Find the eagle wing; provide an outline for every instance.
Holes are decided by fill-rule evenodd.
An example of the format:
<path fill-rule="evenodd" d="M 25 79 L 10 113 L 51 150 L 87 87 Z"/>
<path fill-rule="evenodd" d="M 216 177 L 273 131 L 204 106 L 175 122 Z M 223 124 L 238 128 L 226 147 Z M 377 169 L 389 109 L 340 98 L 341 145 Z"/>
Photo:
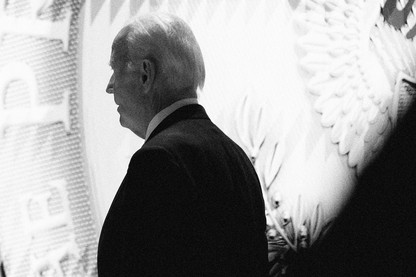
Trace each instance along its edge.
<path fill-rule="evenodd" d="M 339 154 L 348 156 L 348 166 L 356 167 L 359 173 L 380 148 L 392 128 L 393 121 L 395 116 L 392 112 L 395 82 L 400 72 L 404 72 L 409 75 L 415 75 L 415 46 L 413 42 L 407 39 L 404 32 L 396 30 L 385 22 L 380 11 L 384 1 L 367 4 L 363 1 L 344 0 L 340 1 L 330 0 L 325 1 L 309 0 L 304 2 L 304 12 L 298 14 L 296 19 L 297 29 L 301 34 L 298 41 L 300 64 L 306 80 L 306 89 L 313 97 L 314 110 L 321 114 L 321 126 L 331 128 L 331 141 L 338 144 Z M 414 20 L 413 12 L 410 20 Z"/>

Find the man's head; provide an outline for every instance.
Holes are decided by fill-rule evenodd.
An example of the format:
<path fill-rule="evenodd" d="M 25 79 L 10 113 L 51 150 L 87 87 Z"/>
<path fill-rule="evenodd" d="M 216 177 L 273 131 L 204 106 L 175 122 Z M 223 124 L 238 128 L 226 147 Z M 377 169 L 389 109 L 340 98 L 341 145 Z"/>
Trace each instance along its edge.
<path fill-rule="evenodd" d="M 114 72 L 105 91 L 114 94 L 114 100 L 119 106 L 120 119 L 121 125 L 128 128 L 144 139 L 147 127 L 151 119 L 161 110 L 178 100 L 185 98 L 196 97 L 197 88 L 203 89 L 205 77 L 205 69 L 202 54 L 198 44 L 189 26 L 182 20 L 175 16 L 167 14 L 150 14 L 133 18 L 117 35 L 113 43 L 110 64 Z"/>

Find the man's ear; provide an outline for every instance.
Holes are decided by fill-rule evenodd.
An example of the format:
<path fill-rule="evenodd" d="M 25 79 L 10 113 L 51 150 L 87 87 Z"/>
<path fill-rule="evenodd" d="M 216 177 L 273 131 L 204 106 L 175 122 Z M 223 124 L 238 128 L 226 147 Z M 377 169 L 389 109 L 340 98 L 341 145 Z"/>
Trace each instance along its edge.
<path fill-rule="evenodd" d="M 140 70 L 140 80 L 139 80 L 142 85 L 144 89 L 144 92 L 147 93 L 152 88 L 155 77 L 155 65 L 152 61 L 148 59 L 144 59 L 141 63 Z"/>

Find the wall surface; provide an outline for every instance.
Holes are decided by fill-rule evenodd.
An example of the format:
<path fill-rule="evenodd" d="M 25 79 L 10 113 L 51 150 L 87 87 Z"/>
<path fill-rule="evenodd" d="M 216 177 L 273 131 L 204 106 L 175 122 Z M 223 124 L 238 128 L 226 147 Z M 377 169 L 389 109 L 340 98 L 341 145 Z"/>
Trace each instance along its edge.
<path fill-rule="evenodd" d="M 82 4 L 80 0 L 62 1 L 17 1 L 0 1 L 0 245 L 2 268 L 7 276 L 77 276 L 94 274 L 97 239 L 99 226 L 95 212 L 95 205 L 91 197 L 91 187 L 85 167 L 84 145 L 80 111 L 81 103 L 78 76 L 79 19 Z"/>

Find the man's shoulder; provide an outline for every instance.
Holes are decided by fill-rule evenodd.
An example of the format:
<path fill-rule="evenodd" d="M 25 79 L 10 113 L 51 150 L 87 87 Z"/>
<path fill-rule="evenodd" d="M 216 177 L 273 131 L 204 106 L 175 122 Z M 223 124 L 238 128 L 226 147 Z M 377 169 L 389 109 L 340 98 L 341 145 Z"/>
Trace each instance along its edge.
<path fill-rule="evenodd" d="M 172 153 L 195 151 L 198 149 L 208 151 L 208 149 L 214 149 L 216 153 L 221 147 L 232 148 L 243 154 L 244 152 L 239 145 L 210 120 L 202 119 L 187 119 L 176 123 L 162 130 L 158 133 L 149 141 L 145 143 L 143 147 L 160 147 Z"/>
<path fill-rule="evenodd" d="M 139 163 L 148 163 L 152 161 L 163 160 L 173 160 L 173 156 L 170 150 L 166 147 L 162 145 L 147 145 L 145 144 L 138 150 L 134 153 L 131 159 L 131 164 L 132 162 Z"/>
<path fill-rule="evenodd" d="M 191 145 L 201 143 L 201 134 L 205 133 L 212 127 L 212 123 L 208 120 L 191 119 L 187 120 L 183 120 L 175 123 L 167 127 L 156 134 L 147 142 L 144 144 L 143 148 L 152 148 L 157 147 L 162 148 L 166 150 L 174 151 L 179 148 L 185 144 Z"/>

